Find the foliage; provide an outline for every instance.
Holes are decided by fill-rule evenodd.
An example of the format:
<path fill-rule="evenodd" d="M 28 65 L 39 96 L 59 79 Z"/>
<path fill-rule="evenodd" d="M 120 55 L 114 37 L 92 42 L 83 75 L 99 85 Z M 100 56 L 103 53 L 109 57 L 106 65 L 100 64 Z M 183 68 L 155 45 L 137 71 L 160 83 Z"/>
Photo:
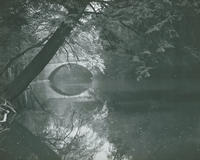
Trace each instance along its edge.
<path fill-rule="evenodd" d="M 198 44 L 200 37 L 200 33 L 198 29 L 200 25 L 198 19 L 200 18 L 199 9 L 200 2 L 197 0 L 192 2 L 187 0 L 183 1 L 175 0 L 177 1 L 165 0 L 132 0 L 122 1 L 113 1 L 112 2 L 102 15 L 97 17 L 97 26 L 100 30 L 102 39 L 104 40 L 103 44 L 105 51 L 105 61 L 108 68 L 110 69 L 109 74 L 114 75 L 120 74 L 125 75 L 131 74 L 139 80 L 143 78 L 149 77 L 152 70 L 162 67 L 162 66 L 175 67 L 184 63 L 191 65 L 195 63 L 199 63 L 199 48 Z M 186 50 L 187 47 L 196 50 L 196 52 Z M 115 72 L 110 73 L 114 68 Z"/>
<path fill-rule="evenodd" d="M 93 68 L 97 67 L 103 72 L 105 68 L 103 58 L 106 65 L 105 74 L 114 78 L 119 77 L 123 79 L 135 77 L 138 80 L 148 78 L 152 75 L 169 74 L 168 71 L 175 69 L 177 74 L 181 75 L 180 69 L 183 65 L 191 69 L 194 65 L 198 69 L 200 59 L 199 50 L 200 33 L 199 29 L 200 25 L 199 21 L 200 15 L 200 4 L 199 0 L 131 0 L 112 0 L 110 1 L 104 1 L 99 4 L 93 2 L 84 14 L 78 27 L 74 28 L 73 32 L 70 37 L 66 37 L 66 41 L 59 51 L 60 53 L 66 52 L 68 57 L 68 52 L 78 60 L 80 57 L 90 61 L 89 67 Z M 14 56 L 32 46 L 54 32 L 61 22 L 65 22 L 69 11 L 75 12 L 73 6 L 78 6 L 80 2 L 89 2 L 89 0 L 83 1 L 78 0 L 76 1 L 68 0 L 64 1 L 56 0 L 55 1 L 49 0 L 44 1 L 40 0 L 35 1 L 27 0 L 29 1 L 21 0 L 7 1 L 3 0 L 2 6 L 0 6 L 0 37 L 1 35 L 0 44 L 1 61 L 7 61 Z M 69 134 L 76 132 L 70 130 L 75 123 L 68 126 L 64 126 L 70 119 L 49 119 L 48 116 L 43 119 L 37 115 L 36 117 L 45 123 L 48 122 L 47 127 L 42 136 L 43 140 L 48 143 L 55 150 L 63 155 L 68 154 L 68 159 L 88 159 L 88 155 L 92 157 L 97 148 L 93 147 L 85 143 L 88 132 L 74 136 Z M 126 148 L 131 136 L 134 136 L 136 144 L 141 145 L 137 154 L 144 156 L 139 152 L 145 148 L 145 140 L 149 138 L 149 132 L 144 133 L 144 131 L 149 131 L 149 126 L 156 129 L 155 131 L 163 129 L 162 123 L 157 123 L 159 119 L 159 114 L 156 114 L 157 118 L 150 120 L 153 122 L 150 126 L 148 119 L 139 116 L 142 121 L 137 121 L 138 115 L 126 120 L 127 116 L 118 118 L 119 114 L 113 115 L 109 113 L 111 117 L 110 122 L 111 137 L 110 141 L 114 143 L 120 152 L 117 157 L 122 158 L 128 151 L 130 155 L 136 151 L 131 148 Z M 40 48 L 45 42 L 30 51 L 31 55 L 26 55 L 18 61 L 19 69 L 16 65 L 8 69 L 8 73 L 13 73 L 16 69 L 16 74 L 24 68 L 37 53 Z M 157 151 L 151 146 L 156 145 L 156 141 L 152 141 L 147 147 L 153 154 Z M 75 129 L 78 133 L 81 127 L 84 130 L 91 128 L 86 125 L 81 126 L 77 123 Z M 166 117 L 166 123 L 171 118 L 173 125 L 176 120 L 176 114 L 173 118 Z M 91 114 L 86 116 L 91 117 L 98 120 L 99 115 Z M 131 127 L 136 130 L 130 130 L 129 121 L 132 118 L 134 122 Z M 184 126 L 183 115 L 180 119 L 182 127 Z M 89 125 L 97 125 L 96 130 L 100 129 L 98 123 L 94 123 Z M 187 123 L 193 124 L 190 116 Z M 116 100 L 116 94 L 112 94 L 114 101 Z M 164 138 L 159 133 L 160 139 Z M 155 149 L 160 149 L 158 144 Z M 173 130 L 178 126 L 174 125 Z M 125 143 L 122 143 L 124 137 Z M 180 140 L 184 141 L 184 137 Z M 127 133 L 122 132 L 127 130 Z M 120 123 L 119 125 L 112 125 Z M 150 133 L 155 132 L 151 130 Z M 156 123 L 159 127 L 155 126 Z M 182 136 L 188 135 L 187 133 Z"/>

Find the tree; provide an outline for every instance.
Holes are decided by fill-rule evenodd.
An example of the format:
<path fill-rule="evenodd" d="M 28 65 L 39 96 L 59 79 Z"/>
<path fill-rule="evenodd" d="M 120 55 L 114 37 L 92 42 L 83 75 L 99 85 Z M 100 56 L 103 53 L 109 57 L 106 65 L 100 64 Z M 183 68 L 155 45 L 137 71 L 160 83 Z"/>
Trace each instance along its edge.
<path fill-rule="evenodd" d="M 196 42 L 199 42 L 200 35 L 196 27 L 200 25 L 196 20 L 199 15 L 200 1 L 144 0 L 119 1 L 110 2 L 110 7 L 106 9 L 104 13 L 96 18 L 98 27 L 103 41 L 104 51 L 104 58 L 106 66 L 106 74 L 115 80 L 120 77 L 125 80 L 120 83 L 114 84 L 112 80 L 109 84 L 106 80 L 104 96 L 109 100 L 108 104 L 110 111 L 108 117 L 109 129 L 110 133 L 109 140 L 116 148 L 113 158 L 116 159 L 187 159 L 187 158 L 198 159 L 199 153 L 196 146 L 196 141 L 188 140 L 196 134 L 196 127 L 199 123 L 198 117 L 199 109 L 199 100 L 197 100 L 199 93 L 198 82 L 194 83 L 199 77 L 198 71 L 199 65 L 199 57 L 200 49 Z M 136 79 L 143 82 L 137 82 L 133 79 Z M 196 117 L 194 122 L 191 117 Z M 180 97 L 177 93 L 182 94 Z M 129 77 L 130 81 L 126 81 Z"/>
<path fill-rule="evenodd" d="M 197 68 L 199 64 L 199 47 L 196 42 L 198 42 L 200 37 L 198 29 L 200 25 L 197 20 L 199 17 L 199 1 L 197 0 L 190 2 L 187 0 L 183 1 L 159 0 L 154 0 L 132 1 L 134 0 L 122 1 L 112 1 L 109 6 L 102 15 L 99 15 L 97 19 L 97 27 L 100 29 L 102 37 L 105 51 L 105 61 L 108 67 L 112 67 L 118 73 L 122 73 L 123 76 L 132 75 L 139 80 L 155 75 L 172 74 L 167 77 L 174 75 L 181 76 L 181 67 L 185 67 L 188 71 L 187 74 L 196 67 Z M 116 74 L 107 70 L 109 74 L 116 75 Z M 163 72 L 168 69 L 171 72 Z M 116 62 L 113 62 L 113 56 Z M 175 72 L 173 74 L 171 70 Z"/>
<path fill-rule="evenodd" d="M 15 122 L 11 125 L 10 130 L 6 135 L 1 134 L 1 146 L 2 144 L 4 145 L 0 148 L 8 152 L 7 155 L 9 155 L 12 157 L 12 160 L 17 160 L 19 157 L 24 156 L 23 158 L 27 158 L 31 155 L 29 154 L 33 154 L 41 160 L 44 159 L 55 160 L 59 160 L 61 159 L 59 155 L 58 155 L 49 147 L 43 142 L 42 142 L 40 138 L 32 134 L 32 132 L 31 132 L 22 125 L 16 122 Z M 1 153 L 0 152 L 0 157 L 3 158 L 3 154 Z M 11 159 L 7 159 L 10 160 L 11 160 Z"/>
<path fill-rule="evenodd" d="M 75 1 L 77 2 L 71 4 L 67 3 L 68 4 L 72 5 L 68 9 L 69 13 L 67 17 L 60 25 L 38 54 L 24 70 L 7 86 L 5 88 L 1 93 L 1 97 L 3 97 L 6 99 L 11 100 L 15 99 L 18 95 L 22 93 L 33 79 L 38 75 L 45 66 L 51 59 L 56 53 L 56 52 L 63 43 L 66 37 L 69 36 L 74 27 L 81 17 L 84 10 L 89 2 L 90 1 Z M 48 147 L 44 144 L 35 136 L 29 131 L 21 125 L 14 122 L 9 133 L 15 140 L 15 137 L 19 138 L 19 136 L 23 135 L 24 139 L 25 140 L 22 140 L 23 145 L 29 146 L 31 150 L 35 153 L 36 153 L 40 160 L 41 159 L 59 159 L 59 157 Z M 8 135 L 7 134 L 6 139 L 4 139 L 5 145 L 10 139 Z M 14 136 L 13 135 L 13 130 L 15 133 L 15 131 L 19 133 Z M 39 152 L 42 150 L 43 154 Z M 15 106 L 16 111 L 18 108 Z"/>
<path fill-rule="evenodd" d="M 29 84 L 42 70 L 51 59 L 56 53 L 56 52 L 63 43 L 67 35 L 68 36 L 69 36 L 75 24 L 76 24 L 83 13 L 84 10 L 89 2 L 87 1 L 83 1 L 81 2 L 77 1 L 76 4 L 77 2 L 79 8 L 75 8 L 78 6 L 70 6 L 73 8 L 72 12 L 69 12 L 69 14 L 67 18 L 64 22 L 62 22 L 58 28 L 42 49 L 38 54 L 31 62 L 21 73 L 18 77 L 16 77 L 14 81 L 7 86 L 6 86 L 4 90 L 2 91 L 1 96 L 6 98 L 7 99 L 11 100 L 15 98 L 24 91 Z"/>

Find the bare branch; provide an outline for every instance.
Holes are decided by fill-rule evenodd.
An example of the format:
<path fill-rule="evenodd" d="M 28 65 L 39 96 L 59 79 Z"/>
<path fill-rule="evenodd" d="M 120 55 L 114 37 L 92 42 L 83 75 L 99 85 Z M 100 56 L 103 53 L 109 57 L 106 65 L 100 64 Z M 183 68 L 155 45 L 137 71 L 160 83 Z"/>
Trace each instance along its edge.
<path fill-rule="evenodd" d="M 37 48 L 41 46 L 44 42 L 48 40 L 51 34 L 49 35 L 34 45 L 30 47 L 29 47 L 20 53 L 10 59 L 9 61 L 5 66 L 0 73 L 0 76 L 2 76 L 5 72 L 13 63 L 15 61 L 22 56 L 27 52 L 35 48 Z"/>
<path fill-rule="evenodd" d="M 63 46 L 64 49 L 67 54 L 67 60 L 69 63 L 69 53 L 67 49 Z"/>
<path fill-rule="evenodd" d="M 98 15 L 96 14 L 101 15 L 104 13 L 100 12 L 97 12 L 85 11 L 84 14 L 93 14 Z"/>
<path fill-rule="evenodd" d="M 90 2 L 89 5 L 91 7 L 95 14 L 97 14 L 97 12 L 94 7 Z"/>
<path fill-rule="evenodd" d="M 71 50 L 73 54 L 73 56 L 78 60 L 76 61 L 80 61 L 78 56 L 71 45 L 67 40 L 64 41 L 67 43 Z"/>
<path fill-rule="evenodd" d="M 126 28 L 134 32 L 138 39 L 141 39 L 142 36 L 137 34 L 139 33 L 133 28 L 123 22 L 124 21 L 119 20 L 119 23 Z"/>

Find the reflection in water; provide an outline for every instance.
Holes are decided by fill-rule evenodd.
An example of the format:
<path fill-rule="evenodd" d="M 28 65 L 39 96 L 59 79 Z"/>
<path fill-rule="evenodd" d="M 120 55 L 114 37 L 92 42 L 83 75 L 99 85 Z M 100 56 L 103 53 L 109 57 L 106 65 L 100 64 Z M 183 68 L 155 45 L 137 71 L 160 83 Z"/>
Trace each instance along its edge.
<path fill-rule="evenodd" d="M 109 137 L 110 142 L 114 143 L 117 148 L 117 151 L 120 157 L 121 156 L 125 155 L 134 159 L 194 159 L 199 157 L 199 151 L 200 147 L 199 142 L 199 114 L 194 112 L 182 112 L 177 111 L 173 112 L 160 112 L 138 113 L 123 113 L 115 112 L 111 113 L 109 118 L 110 122 L 109 128 L 110 132 Z"/>
<path fill-rule="evenodd" d="M 68 95 L 68 96 L 77 95 L 86 90 L 89 88 L 92 81 L 92 79 L 91 81 L 92 76 L 91 72 L 86 68 L 82 66 L 77 64 L 70 63 L 67 65 L 62 65 L 54 70 L 51 74 L 49 78 L 51 87 L 56 91 L 61 94 Z"/>
<path fill-rule="evenodd" d="M 104 78 L 94 77 L 91 88 L 79 95 L 73 96 L 64 96 L 54 92 L 50 92 L 50 88 L 49 83 L 46 79 L 34 82 L 34 87 L 33 91 L 38 99 L 28 104 L 36 106 L 35 110 L 25 112 L 21 119 L 22 123 L 36 135 L 40 137 L 52 149 L 63 156 L 63 160 L 70 159 L 75 159 L 86 160 L 90 159 L 97 160 L 166 160 L 170 159 L 175 160 L 198 160 L 200 156 L 200 127 L 199 104 L 199 87 L 197 79 L 172 79 L 148 80 L 140 82 L 125 79 L 113 80 Z"/>
<path fill-rule="evenodd" d="M 138 83 L 130 83 L 127 81 L 122 83 L 125 87 L 117 85 L 117 90 L 112 86 L 109 90 L 108 86 L 104 92 L 109 98 L 110 102 L 108 103 L 109 113 L 107 119 L 109 131 L 108 138 L 109 142 L 115 146 L 115 149 L 112 154 L 114 159 L 127 159 L 158 160 L 177 159 L 183 160 L 192 159 L 197 160 L 200 155 L 200 128 L 199 103 L 198 99 L 199 95 L 197 81 L 182 80 L 185 83 L 173 83 L 178 81 L 176 80 L 171 82 L 166 80 L 158 83 L 155 81 L 149 81 Z"/>
<path fill-rule="evenodd" d="M 185 160 L 189 159 L 193 160 L 197 160 L 200 155 L 200 119 L 198 105 L 198 87 L 191 86 L 196 96 L 185 96 L 193 92 L 188 88 L 189 84 L 185 83 L 185 88 L 175 83 L 177 93 L 173 91 L 173 83 L 167 83 L 169 86 L 164 85 L 164 82 L 157 83 L 149 81 L 139 83 L 137 82 L 133 84 L 132 81 L 110 81 L 100 79 L 93 93 L 87 92 L 92 96 L 97 95 L 92 101 L 79 102 L 80 100 L 69 101 L 68 99 L 49 99 L 48 105 L 50 114 L 48 117 L 41 134 L 45 139 L 46 143 L 53 148 L 57 152 L 67 159 L 75 158 L 80 159 L 86 159 L 91 156 L 95 160 L 116 160 L 120 159 L 137 160 L 166 160 L 170 159 Z M 103 97 L 103 104 L 98 97 Z M 26 125 L 30 128 L 30 123 Z"/>

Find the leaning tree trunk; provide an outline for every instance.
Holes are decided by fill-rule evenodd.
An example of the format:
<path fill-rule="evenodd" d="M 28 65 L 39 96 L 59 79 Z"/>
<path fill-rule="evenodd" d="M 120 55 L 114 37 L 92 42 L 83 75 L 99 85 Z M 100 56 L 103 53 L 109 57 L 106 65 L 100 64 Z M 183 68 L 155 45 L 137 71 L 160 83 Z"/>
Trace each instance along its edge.
<path fill-rule="evenodd" d="M 16 160 L 20 157 L 24 157 L 22 158 L 25 159 L 31 155 L 37 155 L 38 159 L 41 160 L 61 160 L 61 157 L 58 155 L 50 148 L 43 142 L 42 142 L 40 138 L 34 135 L 30 131 L 20 124 L 16 122 L 14 122 L 11 127 L 9 132 L 7 133 L 6 137 L 1 139 L 1 144 L 0 146 L 2 151 L 6 151 L 9 152 L 5 154 L 2 152 L 0 152 L 0 159 L 5 160 L 9 159 L 10 160 Z M 8 156 L 13 157 L 11 158 L 7 158 Z"/>
<path fill-rule="evenodd" d="M 20 74 L 3 90 L 2 96 L 6 98 L 7 99 L 11 100 L 15 98 L 21 94 L 27 87 L 34 78 L 39 74 L 52 58 L 56 53 L 59 48 L 63 43 L 66 36 L 70 36 L 69 35 L 72 30 L 72 27 L 65 23 L 62 23 L 58 29 L 57 29 L 53 35 L 48 41 L 42 49 L 36 56 Z"/>
<path fill-rule="evenodd" d="M 89 0 L 79 0 L 81 1 L 77 1 L 78 5 L 74 5 L 76 6 L 71 10 L 71 7 L 66 21 L 62 22 L 61 24 L 38 54 L 36 56 L 22 72 L 7 86 L 5 88 L 0 94 L 0 97 L 2 97 L 9 100 L 13 100 L 23 92 L 31 82 L 43 69 L 49 62 L 56 53 L 59 48 L 64 42 L 65 38 L 69 36 L 74 27 L 77 23 L 81 17 L 84 10 L 89 2 Z M 14 122 L 8 134 L 16 140 L 21 137 L 20 143 L 27 147 L 28 147 L 38 156 L 40 160 L 60 160 L 61 158 L 53 151 L 46 145 L 42 143 L 40 139 L 34 135 L 24 127 L 18 123 Z M 19 145 L 17 144 L 12 142 L 10 138 L 6 138 L 2 141 L 5 142 L 2 144 L 8 144 L 9 141 L 13 146 Z M 3 152 L 0 152 L 0 158 Z M 18 110 L 18 109 L 15 105 L 15 109 Z M 13 155 L 11 154 L 11 156 L 15 156 Z"/>
<path fill-rule="evenodd" d="M 0 95 L 5 98 L 9 100 L 13 100 L 23 92 L 31 82 L 43 69 L 49 62 L 56 53 L 59 48 L 64 42 L 65 38 L 69 36 L 75 25 L 78 21 L 87 5 L 88 1 L 87 0 L 79 2 L 80 4 L 77 6 L 80 8 L 76 8 L 73 10 L 69 10 L 72 11 L 68 16 L 68 20 L 67 18 L 66 21 L 61 23 L 61 24 L 52 36 L 41 50 L 36 56 L 22 72 L 7 86 L 5 88 Z"/>

